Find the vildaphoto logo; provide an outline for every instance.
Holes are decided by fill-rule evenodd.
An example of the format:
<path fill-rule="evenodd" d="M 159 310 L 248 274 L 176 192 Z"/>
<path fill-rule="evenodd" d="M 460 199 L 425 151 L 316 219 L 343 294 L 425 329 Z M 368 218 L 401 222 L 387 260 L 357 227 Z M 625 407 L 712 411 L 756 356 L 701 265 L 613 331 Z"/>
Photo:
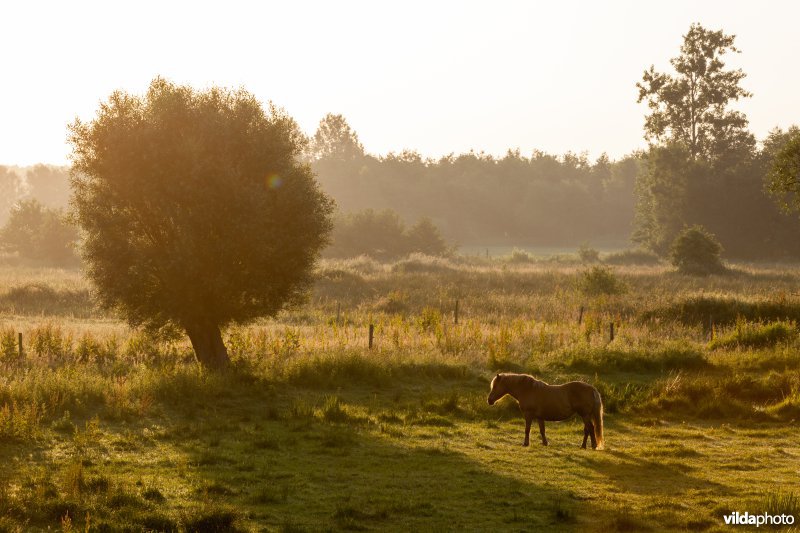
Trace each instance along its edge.
<path fill-rule="evenodd" d="M 771 515 L 767 513 L 755 514 L 734 512 L 730 514 L 722 516 L 726 525 L 754 525 L 757 527 L 764 525 L 793 525 L 795 521 L 794 515 L 790 514 Z"/>

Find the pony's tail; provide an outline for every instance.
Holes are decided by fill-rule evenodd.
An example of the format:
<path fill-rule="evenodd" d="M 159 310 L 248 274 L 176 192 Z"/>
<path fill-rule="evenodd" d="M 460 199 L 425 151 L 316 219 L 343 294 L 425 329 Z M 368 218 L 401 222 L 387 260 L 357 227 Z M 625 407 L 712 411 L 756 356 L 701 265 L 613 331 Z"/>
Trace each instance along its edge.
<path fill-rule="evenodd" d="M 603 428 L 603 406 L 601 397 L 598 391 L 595 389 L 593 393 L 594 397 L 594 404 L 591 417 L 594 429 L 595 438 L 597 443 L 597 448 L 602 449 L 604 445 Z"/>

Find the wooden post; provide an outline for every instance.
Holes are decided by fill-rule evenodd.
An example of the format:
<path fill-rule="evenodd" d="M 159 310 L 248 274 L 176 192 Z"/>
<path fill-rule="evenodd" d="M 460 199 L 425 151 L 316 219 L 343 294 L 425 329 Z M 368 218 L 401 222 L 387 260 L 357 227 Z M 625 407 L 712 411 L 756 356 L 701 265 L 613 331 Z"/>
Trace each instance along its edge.
<path fill-rule="evenodd" d="M 584 313 L 584 306 L 580 306 L 579 313 L 578 321 L 578 325 L 580 325 L 582 324 L 582 320 Z"/>
<path fill-rule="evenodd" d="M 22 359 L 24 355 L 23 344 L 23 335 L 20 331 L 18 334 L 18 346 L 19 358 Z"/>
<path fill-rule="evenodd" d="M 459 300 L 457 299 L 455 303 L 454 318 L 454 323 L 457 325 L 459 321 Z"/>
<path fill-rule="evenodd" d="M 614 322 L 611 322 L 610 325 L 609 329 L 610 333 L 610 341 L 613 341 L 614 339 Z"/>
<path fill-rule="evenodd" d="M 336 316 L 336 324 L 338 325 L 340 321 L 340 302 L 337 301 Z"/>
<path fill-rule="evenodd" d="M 373 345 L 374 327 L 373 323 L 369 325 L 368 343 L 369 349 L 372 349 Z"/>

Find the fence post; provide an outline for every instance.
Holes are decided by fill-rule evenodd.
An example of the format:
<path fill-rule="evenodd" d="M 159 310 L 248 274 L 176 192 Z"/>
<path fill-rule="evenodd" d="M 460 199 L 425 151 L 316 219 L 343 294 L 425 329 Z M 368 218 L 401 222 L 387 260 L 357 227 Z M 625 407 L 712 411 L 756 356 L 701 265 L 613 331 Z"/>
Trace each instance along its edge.
<path fill-rule="evenodd" d="M 22 359 L 24 355 L 23 344 L 23 335 L 20 331 L 18 334 L 18 346 L 19 358 Z"/>
<path fill-rule="evenodd" d="M 454 318 L 454 323 L 457 325 L 459 322 L 459 300 L 457 299 L 455 303 Z"/>
<path fill-rule="evenodd" d="M 336 324 L 339 325 L 340 319 L 340 302 L 337 301 L 336 316 Z"/>
<path fill-rule="evenodd" d="M 612 322 L 611 321 L 609 330 L 610 332 L 610 341 L 613 341 L 614 339 L 614 322 Z"/>
<path fill-rule="evenodd" d="M 369 326 L 368 341 L 368 345 L 370 350 L 371 350 L 373 346 L 374 326 L 375 325 L 371 324 Z"/>
<path fill-rule="evenodd" d="M 578 325 L 580 325 L 582 324 L 582 320 L 584 313 L 584 306 L 580 306 L 579 313 L 578 321 Z"/>

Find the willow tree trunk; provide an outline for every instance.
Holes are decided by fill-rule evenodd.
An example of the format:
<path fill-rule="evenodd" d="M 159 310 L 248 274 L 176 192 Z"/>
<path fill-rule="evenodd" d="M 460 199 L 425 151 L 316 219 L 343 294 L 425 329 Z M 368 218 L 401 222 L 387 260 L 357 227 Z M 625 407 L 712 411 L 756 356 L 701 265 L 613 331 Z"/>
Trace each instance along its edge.
<path fill-rule="evenodd" d="M 226 347 L 223 342 L 220 329 L 216 324 L 207 324 L 209 323 L 185 328 L 189 337 L 197 359 L 204 367 L 211 369 L 222 369 L 228 366 L 230 362 Z"/>

